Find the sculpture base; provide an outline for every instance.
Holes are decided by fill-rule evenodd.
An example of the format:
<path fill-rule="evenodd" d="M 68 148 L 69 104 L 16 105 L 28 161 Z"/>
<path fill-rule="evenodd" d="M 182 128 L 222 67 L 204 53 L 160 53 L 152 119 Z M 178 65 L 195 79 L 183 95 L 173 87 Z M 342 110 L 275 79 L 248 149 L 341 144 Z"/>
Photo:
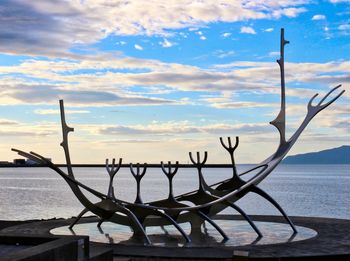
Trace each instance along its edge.
<path fill-rule="evenodd" d="M 177 231 L 167 226 L 163 229 L 150 227 L 146 229 L 154 245 L 144 246 L 140 238 L 133 237 L 129 228 L 109 223 L 103 223 L 100 231 L 96 226 L 97 218 L 93 217 L 85 218 L 71 231 L 66 227 L 73 220 L 57 220 L 43 221 L 6 228 L 2 232 L 16 234 L 51 234 L 49 233 L 72 235 L 72 234 L 83 235 L 89 234 L 92 247 L 99 245 L 107 245 L 113 249 L 115 255 L 173 258 L 224 259 L 229 259 L 236 255 L 245 256 L 249 258 L 269 258 L 269 260 L 284 258 L 302 257 L 333 256 L 346 259 L 350 258 L 350 220 L 345 220 L 325 218 L 297 217 L 291 217 L 297 227 L 299 233 L 294 235 L 290 227 L 285 222 L 283 218 L 278 216 L 251 216 L 264 236 L 258 239 L 253 229 L 239 216 L 218 215 L 215 219 L 229 236 L 230 240 L 223 242 L 219 234 L 208 225 L 202 232 L 192 238 L 193 243 L 187 244 Z M 189 232 L 188 224 L 182 224 L 184 231 Z"/>
<path fill-rule="evenodd" d="M 311 229 L 297 226 L 298 233 L 294 234 L 290 226 L 287 224 L 272 222 L 264 222 L 260 221 L 255 223 L 263 235 L 263 237 L 258 237 L 257 235 L 247 222 L 242 220 L 229 220 L 215 219 L 216 223 L 223 229 L 228 236 L 229 240 L 224 241 L 221 235 L 211 226 L 207 224 L 196 233 L 191 235 L 192 242 L 187 243 L 178 231 L 173 226 L 153 227 L 147 227 L 146 231 L 151 241 L 153 246 L 162 247 L 188 248 L 199 247 L 230 247 L 248 245 L 258 245 L 275 244 L 305 240 L 316 236 L 317 232 Z M 143 237 L 139 236 L 134 236 L 129 227 L 107 222 L 103 223 L 101 227 L 97 227 L 97 222 L 89 222 L 75 225 L 72 230 L 67 226 L 55 228 L 49 232 L 55 235 L 88 235 L 91 242 L 111 244 L 121 244 L 131 246 L 143 246 Z M 189 223 L 179 224 L 187 235 L 191 233 Z"/>

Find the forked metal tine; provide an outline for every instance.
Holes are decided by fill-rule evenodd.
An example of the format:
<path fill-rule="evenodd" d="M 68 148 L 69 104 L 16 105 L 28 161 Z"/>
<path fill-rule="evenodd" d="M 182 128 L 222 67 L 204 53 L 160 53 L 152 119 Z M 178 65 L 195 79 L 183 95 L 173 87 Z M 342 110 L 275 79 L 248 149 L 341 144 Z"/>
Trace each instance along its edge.
<path fill-rule="evenodd" d="M 111 176 L 111 170 L 112 170 L 109 165 L 109 159 L 106 159 L 106 165 L 105 163 L 106 169 L 109 175 L 110 174 Z"/>
<path fill-rule="evenodd" d="M 131 162 L 130 164 L 130 170 L 132 174 L 135 178 L 136 179 L 140 179 L 145 175 L 147 168 L 147 163 L 142 164 L 144 165 L 141 173 L 140 168 L 140 163 L 137 163 L 136 166 L 136 173 L 135 173 L 133 164 Z"/>
<path fill-rule="evenodd" d="M 234 151 L 238 146 L 239 144 L 239 136 L 236 136 L 235 141 L 235 146 L 233 148 Z"/>
<path fill-rule="evenodd" d="M 112 163 L 110 166 L 109 161 L 110 160 L 106 159 L 106 169 L 108 173 L 111 177 L 115 175 L 119 170 L 121 166 L 122 162 L 122 158 L 119 158 L 119 160 L 118 165 L 115 165 L 115 158 L 112 159 Z"/>
<path fill-rule="evenodd" d="M 232 148 L 231 139 L 231 137 L 228 137 L 228 140 L 229 148 Z"/>
<path fill-rule="evenodd" d="M 130 167 L 129 167 L 132 175 L 135 177 L 138 175 L 135 173 L 133 168 L 134 168 L 132 163 L 130 163 Z"/>
<path fill-rule="evenodd" d="M 239 144 L 239 138 L 237 135 L 235 138 L 235 145 L 232 147 L 231 137 L 226 138 L 228 139 L 228 146 L 224 143 L 222 137 L 220 137 L 220 141 L 223 147 L 231 154 L 235 151 Z"/>
<path fill-rule="evenodd" d="M 192 156 L 192 154 L 193 153 L 189 152 L 189 156 L 191 161 L 193 164 L 194 165 L 198 167 L 201 167 L 206 163 L 207 159 L 207 154 L 208 154 L 206 150 L 204 153 L 204 158 L 201 162 L 200 157 L 200 153 L 198 152 L 196 153 L 197 157 L 197 161 L 194 160 Z"/>
<path fill-rule="evenodd" d="M 161 161 L 161 168 L 164 174 L 167 174 L 167 170 L 166 172 L 163 161 Z"/>
<path fill-rule="evenodd" d="M 144 163 L 143 168 L 143 172 L 142 170 L 141 176 L 142 178 L 145 174 L 147 169 L 147 163 Z"/>
<path fill-rule="evenodd" d="M 146 172 L 147 167 L 147 163 L 144 163 L 143 169 L 141 173 L 140 170 L 140 165 L 138 162 L 136 165 L 136 173 L 135 173 L 132 162 L 131 164 L 130 162 L 130 170 L 135 179 L 137 186 L 137 194 L 136 196 L 135 203 L 142 204 L 142 200 L 140 194 L 140 184 L 142 179 Z"/>
<path fill-rule="evenodd" d="M 168 161 L 168 172 L 171 173 L 171 161 Z"/>
<path fill-rule="evenodd" d="M 161 161 L 161 167 L 164 174 L 168 177 L 172 177 L 177 173 L 178 169 L 178 161 L 176 161 L 174 170 L 172 170 L 171 161 L 168 161 L 168 169 L 167 171 L 164 165 L 163 161 Z"/>
<path fill-rule="evenodd" d="M 328 92 L 319 102 L 316 106 L 312 105 L 313 100 L 318 96 L 318 93 L 313 96 L 310 100 L 308 104 L 308 110 L 312 109 L 312 108 L 316 110 L 315 113 L 316 114 L 327 107 L 339 98 L 345 91 L 346 90 L 343 90 L 337 95 L 325 104 L 321 104 L 336 90 L 338 89 L 343 85 L 338 85 Z"/>
<path fill-rule="evenodd" d="M 318 104 L 320 107 L 321 105 L 327 97 L 337 89 L 341 87 L 342 86 L 341 84 L 335 87 L 331 90 L 322 98 Z M 330 100 L 333 101 L 334 101 L 334 99 Z M 344 93 L 344 90 L 343 91 Z"/>
<path fill-rule="evenodd" d="M 310 109 L 315 107 L 316 106 L 312 105 L 312 103 L 314 100 L 319 94 L 317 92 L 309 101 L 307 106 L 309 111 Z"/>
<path fill-rule="evenodd" d="M 207 151 L 205 151 L 204 154 L 204 158 L 202 162 L 201 161 L 201 165 L 204 165 L 206 163 L 208 155 Z"/>
<path fill-rule="evenodd" d="M 345 91 L 346 90 L 342 90 L 340 93 L 331 100 L 325 104 L 324 104 L 321 106 L 322 108 L 320 109 L 323 109 L 327 107 L 340 97 Z"/>
<path fill-rule="evenodd" d="M 223 138 L 222 137 L 218 138 L 220 139 L 220 142 L 223 147 L 227 150 L 229 149 L 223 141 Z"/>
<path fill-rule="evenodd" d="M 195 166 L 196 164 L 196 163 L 193 158 L 192 156 L 192 152 L 189 152 L 189 156 L 191 161 Z"/>
<path fill-rule="evenodd" d="M 140 165 L 138 162 L 136 165 L 137 170 L 136 174 L 139 175 L 140 175 Z"/>

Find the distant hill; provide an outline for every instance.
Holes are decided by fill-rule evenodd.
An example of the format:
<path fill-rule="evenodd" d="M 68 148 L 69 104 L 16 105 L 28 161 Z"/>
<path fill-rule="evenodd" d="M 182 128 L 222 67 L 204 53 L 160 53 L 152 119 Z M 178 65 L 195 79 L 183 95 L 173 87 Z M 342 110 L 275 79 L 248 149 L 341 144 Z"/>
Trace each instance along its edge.
<path fill-rule="evenodd" d="M 308 153 L 295 155 L 286 157 L 284 161 L 281 163 L 286 164 L 350 164 L 350 146 L 344 146 L 346 145 L 337 148 L 329 149 L 317 152 Z"/>

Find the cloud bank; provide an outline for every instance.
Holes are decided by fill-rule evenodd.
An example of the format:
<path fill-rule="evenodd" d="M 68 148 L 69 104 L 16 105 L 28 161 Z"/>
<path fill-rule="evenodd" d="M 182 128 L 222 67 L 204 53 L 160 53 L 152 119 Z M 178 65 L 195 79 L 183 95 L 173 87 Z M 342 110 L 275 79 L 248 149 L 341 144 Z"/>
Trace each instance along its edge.
<path fill-rule="evenodd" d="M 13 54 L 44 55 L 53 56 L 66 55 L 70 48 L 83 45 L 94 43 L 112 34 L 121 35 L 148 35 L 171 36 L 175 30 L 192 27 L 201 27 L 211 23 L 222 22 L 232 22 L 263 19 L 276 19 L 282 16 L 293 17 L 306 10 L 302 5 L 309 2 L 305 0 L 299 0 L 295 1 L 287 0 L 282 1 L 272 0 L 265 1 L 253 0 L 246 1 L 242 0 L 233 1 L 229 0 L 215 1 L 216 0 L 202 1 L 178 0 L 155 0 L 147 1 L 147 9 L 144 2 L 135 0 L 131 1 L 121 0 L 117 1 L 91 0 L 82 1 L 78 0 L 64 1 L 55 0 L 51 1 L 3 0 L 0 4 L 0 52 Z"/>

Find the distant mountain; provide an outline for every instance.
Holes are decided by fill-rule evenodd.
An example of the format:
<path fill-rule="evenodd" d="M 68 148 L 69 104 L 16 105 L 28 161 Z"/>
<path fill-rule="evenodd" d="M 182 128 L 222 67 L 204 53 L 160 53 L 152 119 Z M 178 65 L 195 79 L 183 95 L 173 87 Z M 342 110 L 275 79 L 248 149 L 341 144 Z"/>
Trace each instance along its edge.
<path fill-rule="evenodd" d="M 285 164 L 350 164 L 350 146 L 345 146 L 345 145 L 340 147 L 316 152 L 301 154 L 289 156 L 285 158 L 282 163 Z"/>

